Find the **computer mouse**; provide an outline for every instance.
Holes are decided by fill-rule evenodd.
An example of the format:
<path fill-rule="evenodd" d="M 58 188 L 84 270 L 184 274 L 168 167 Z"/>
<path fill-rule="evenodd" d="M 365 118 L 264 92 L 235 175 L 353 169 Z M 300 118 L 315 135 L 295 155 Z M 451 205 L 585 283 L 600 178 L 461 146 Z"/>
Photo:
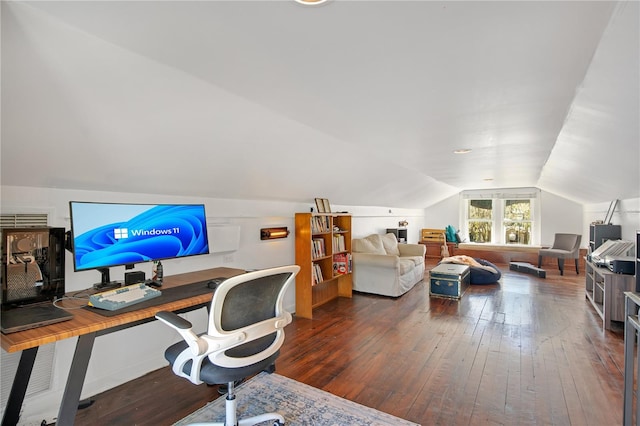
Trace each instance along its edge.
<path fill-rule="evenodd" d="M 222 283 L 225 279 L 223 278 L 216 278 L 209 280 L 207 283 L 208 288 L 212 289 L 216 289 L 218 285 Z"/>

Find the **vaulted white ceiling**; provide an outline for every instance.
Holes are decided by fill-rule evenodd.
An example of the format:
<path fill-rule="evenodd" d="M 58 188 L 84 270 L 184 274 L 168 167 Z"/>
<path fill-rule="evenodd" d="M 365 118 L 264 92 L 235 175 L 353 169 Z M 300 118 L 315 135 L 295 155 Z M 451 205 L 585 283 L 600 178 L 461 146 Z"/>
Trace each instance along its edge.
<path fill-rule="evenodd" d="M 412 1 L 330 1 L 319 7 L 305 7 L 293 1 L 266 1 L 2 2 L 2 184 L 110 191 L 231 198 L 309 201 L 316 197 L 330 198 L 332 204 L 421 208 L 466 189 L 536 187 L 585 204 L 640 197 L 640 14 L 638 2 Z M 468 155 L 452 154 L 457 148 L 473 149 Z"/>

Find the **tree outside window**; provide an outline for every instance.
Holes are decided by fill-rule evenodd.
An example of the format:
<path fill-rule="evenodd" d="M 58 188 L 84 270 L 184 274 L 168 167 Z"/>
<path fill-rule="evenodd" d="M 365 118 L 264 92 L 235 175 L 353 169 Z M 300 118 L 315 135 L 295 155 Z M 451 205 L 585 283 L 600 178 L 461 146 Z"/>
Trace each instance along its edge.
<path fill-rule="evenodd" d="M 469 241 L 479 243 L 492 242 L 493 207 L 493 200 L 469 200 L 468 206 L 467 225 Z"/>

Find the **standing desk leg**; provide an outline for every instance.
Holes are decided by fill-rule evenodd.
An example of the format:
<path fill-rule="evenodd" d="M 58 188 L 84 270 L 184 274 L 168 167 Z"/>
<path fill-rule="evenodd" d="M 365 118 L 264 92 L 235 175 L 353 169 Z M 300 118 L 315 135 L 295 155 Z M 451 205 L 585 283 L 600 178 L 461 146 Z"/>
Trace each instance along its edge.
<path fill-rule="evenodd" d="M 79 336 L 62 400 L 60 407 L 56 424 L 58 426 L 71 426 L 74 424 L 83 385 L 89 361 L 96 336 L 96 332 Z"/>
<path fill-rule="evenodd" d="M 2 426 L 17 425 L 19 419 L 20 413 L 28 385 L 33 368 L 38 349 L 38 347 L 23 350 L 20 359 L 5 409 L 2 421 Z"/>

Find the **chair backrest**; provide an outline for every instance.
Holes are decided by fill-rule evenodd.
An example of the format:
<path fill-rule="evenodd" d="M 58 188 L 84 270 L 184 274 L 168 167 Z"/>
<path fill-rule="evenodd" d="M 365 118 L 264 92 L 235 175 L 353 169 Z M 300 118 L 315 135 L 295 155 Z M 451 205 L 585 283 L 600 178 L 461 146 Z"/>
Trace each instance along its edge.
<path fill-rule="evenodd" d="M 581 239 L 581 235 L 577 234 L 560 233 L 556 233 L 555 236 L 554 243 L 552 248 L 571 252 L 577 256 L 579 252 L 580 245 Z"/>
<path fill-rule="evenodd" d="M 300 269 L 298 265 L 294 265 L 251 272 L 233 277 L 224 281 L 217 287 L 212 300 L 207 334 L 219 338 L 227 338 L 238 339 L 238 344 L 232 348 L 209 355 L 210 362 L 223 367 L 234 368 L 250 365 L 267 358 L 276 352 L 284 341 L 284 326 L 292 322 L 291 314 L 285 310 L 283 306 L 285 293 L 294 280 Z"/>

